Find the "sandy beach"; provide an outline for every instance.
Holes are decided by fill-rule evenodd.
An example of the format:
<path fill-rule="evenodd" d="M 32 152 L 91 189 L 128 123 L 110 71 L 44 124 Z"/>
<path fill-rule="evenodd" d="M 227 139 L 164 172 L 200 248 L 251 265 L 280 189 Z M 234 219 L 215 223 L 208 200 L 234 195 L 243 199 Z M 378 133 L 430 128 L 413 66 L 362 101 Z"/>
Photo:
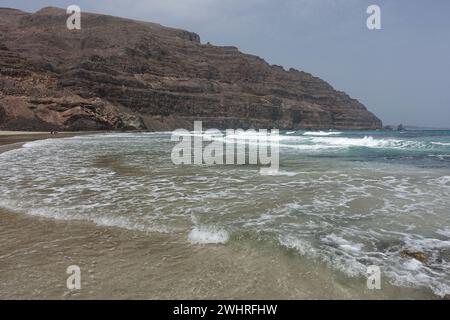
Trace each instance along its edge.
<path fill-rule="evenodd" d="M 131 299 L 135 298 L 152 299 L 328 299 L 432 298 L 436 297 L 427 291 L 395 287 L 383 281 L 383 290 L 367 290 L 365 278 L 351 278 L 334 273 L 320 263 L 312 262 L 290 251 L 274 251 L 269 247 L 256 249 L 251 242 L 231 242 L 224 245 L 219 244 L 197 245 L 189 244 L 186 233 L 170 234 L 145 232 L 112 227 L 98 226 L 90 222 L 57 220 L 28 215 L 24 212 L 15 212 L 0 208 L 0 299 Z M 2 134 L 1 141 L 5 152 L 5 145 L 18 148 L 25 141 L 55 137 L 44 133 L 26 134 Z M 81 269 L 81 290 L 69 291 L 66 287 L 66 267 L 77 264 Z M 57 137 L 67 137 L 72 134 L 61 134 Z"/>
<path fill-rule="evenodd" d="M 394 287 L 384 283 L 384 291 L 370 291 L 365 288 L 365 279 L 354 279 L 338 278 L 320 265 L 312 266 L 298 257 L 296 265 L 288 261 L 292 256 L 281 253 L 271 252 L 268 256 L 247 245 L 236 246 L 218 245 L 192 246 L 186 240 L 186 235 L 173 236 L 132 231 L 116 228 L 107 228 L 77 221 L 57 221 L 0 210 L 0 232 L 2 240 L 0 246 L 0 299 L 7 299 L 342 299 L 378 299 L 385 298 L 387 293 L 389 298 L 431 298 L 419 291 Z M 81 290 L 70 291 L 66 287 L 66 267 L 77 264 L 81 269 Z"/>

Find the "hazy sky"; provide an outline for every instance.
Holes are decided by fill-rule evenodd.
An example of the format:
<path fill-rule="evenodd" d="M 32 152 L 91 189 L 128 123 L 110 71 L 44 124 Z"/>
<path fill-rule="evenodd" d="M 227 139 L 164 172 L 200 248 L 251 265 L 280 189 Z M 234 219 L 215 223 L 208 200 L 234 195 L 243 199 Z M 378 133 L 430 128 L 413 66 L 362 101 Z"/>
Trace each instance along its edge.
<path fill-rule="evenodd" d="M 332 84 L 335 88 L 346 92 L 363 103 L 387 124 L 401 123 L 415 125 L 450 127 L 450 0 L 444 0 L 216 0 L 82 0 L 58 1 L 0 0 L 0 6 L 11 7 L 33 12 L 45 6 L 66 7 L 71 4 L 78 4 L 82 10 L 157 22 L 167 26 L 178 27 L 199 33 L 203 42 L 221 45 L 235 45 L 243 52 L 255 54 L 264 58 L 271 63 L 303 70 L 318 76 Z M 381 7 L 382 30 L 368 30 L 366 26 L 367 7 L 374 3 Z"/>

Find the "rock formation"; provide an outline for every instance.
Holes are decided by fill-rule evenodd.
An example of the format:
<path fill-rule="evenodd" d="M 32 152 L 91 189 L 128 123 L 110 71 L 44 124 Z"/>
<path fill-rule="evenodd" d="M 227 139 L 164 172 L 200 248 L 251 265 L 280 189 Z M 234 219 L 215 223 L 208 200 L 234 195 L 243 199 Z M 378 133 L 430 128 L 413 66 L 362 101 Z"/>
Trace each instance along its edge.
<path fill-rule="evenodd" d="M 195 120 L 202 120 L 205 127 L 225 128 L 334 129 L 381 129 L 381 121 L 356 100 L 341 92 L 335 91 L 329 84 L 310 74 L 293 69 L 286 71 L 281 67 L 270 65 L 259 57 L 241 53 L 236 47 L 221 47 L 201 43 L 198 34 L 150 23 L 96 14 L 82 13 L 81 30 L 67 30 L 66 25 L 67 14 L 64 9 L 46 8 L 32 14 L 13 9 L 0 9 L 0 129 L 25 130 L 95 130 L 132 129 L 165 130 L 177 128 L 190 128 Z"/>

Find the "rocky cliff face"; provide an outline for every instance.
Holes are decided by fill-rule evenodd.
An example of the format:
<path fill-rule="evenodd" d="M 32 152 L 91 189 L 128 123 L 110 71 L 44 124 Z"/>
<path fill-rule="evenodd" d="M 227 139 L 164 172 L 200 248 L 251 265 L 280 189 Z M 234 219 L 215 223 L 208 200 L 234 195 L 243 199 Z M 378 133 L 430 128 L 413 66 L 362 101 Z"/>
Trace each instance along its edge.
<path fill-rule="evenodd" d="M 329 84 L 305 72 L 270 65 L 258 57 L 241 53 L 236 47 L 220 47 L 201 43 L 198 34 L 149 23 L 102 15 L 82 13 L 81 30 L 67 30 L 66 25 L 67 16 L 64 9 L 45 8 L 32 14 L 10 9 L 0 9 L 0 128 L 27 130 L 77 130 L 132 129 L 164 130 L 178 128 L 190 128 L 195 120 L 202 120 L 205 127 L 228 128 L 264 128 L 297 129 L 303 128 L 374 129 L 381 127 L 381 121 L 356 100 L 341 92 L 335 91 Z"/>

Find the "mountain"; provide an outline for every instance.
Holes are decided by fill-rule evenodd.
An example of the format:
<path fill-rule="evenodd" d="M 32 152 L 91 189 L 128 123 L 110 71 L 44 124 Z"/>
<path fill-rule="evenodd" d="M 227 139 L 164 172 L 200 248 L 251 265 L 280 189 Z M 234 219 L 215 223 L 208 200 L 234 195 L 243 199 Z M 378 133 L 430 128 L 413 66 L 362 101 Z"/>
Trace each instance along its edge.
<path fill-rule="evenodd" d="M 198 35 L 191 32 L 165 27 L 158 24 L 83 12 L 81 16 L 81 30 L 67 30 L 66 23 L 68 16 L 64 10 L 56 8 L 45 8 L 35 13 L 28 13 L 13 9 L 0 8 L 0 128 L 14 130 L 97 130 L 128 129 L 166 130 L 178 128 L 191 128 L 194 120 L 203 120 L 203 127 L 228 128 L 332 129 L 377 129 L 382 127 L 381 121 L 360 103 L 343 92 L 336 91 L 326 82 L 305 72 L 292 69 L 286 71 L 280 66 L 270 65 L 259 57 L 242 53 L 235 47 L 223 47 L 201 43 Z"/>

